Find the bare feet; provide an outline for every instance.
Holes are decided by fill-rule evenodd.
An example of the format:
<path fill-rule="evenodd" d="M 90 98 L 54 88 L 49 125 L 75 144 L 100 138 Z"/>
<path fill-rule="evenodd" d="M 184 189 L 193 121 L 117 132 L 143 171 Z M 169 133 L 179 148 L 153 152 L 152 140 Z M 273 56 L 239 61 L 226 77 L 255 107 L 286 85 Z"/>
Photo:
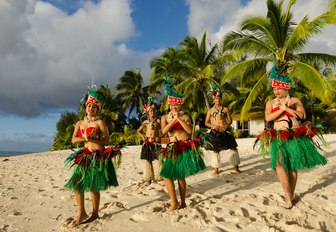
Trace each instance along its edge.
<path fill-rule="evenodd" d="M 98 214 L 92 214 L 91 217 L 84 221 L 83 224 L 89 223 L 99 218 Z"/>
<path fill-rule="evenodd" d="M 293 206 L 293 200 L 291 200 L 287 197 L 285 195 L 284 200 L 284 202 L 282 206 L 287 209 L 291 209 Z"/>
<path fill-rule="evenodd" d="M 169 209 L 168 212 L 168 213 L 172 214 L 175 210 L 179 209 L 180 205 L 178 204 L 172 204 Z"/>
<path fill-rule="evenodd" d="M 292 201 L 288 200 L 285 200 L 284 207 L 284 208 L 289 209 L 290 209 L 294 206 L 293 205 Z"/>
<path fill-rule="evenodd" d="M 234 166 L 233 170 L 234 170 L 233 174 L 240 174 L 241 172 L 238 165 L 236 166 Z"/>
<path fill-rule="evenodd" d="M 181 205 L 180 203 L 178 209 L 181 209 L 186 208 L 186 204 L 185 203 L 181 203 Z"/>
<path fill-rule="evenodd" d="M 86 218 L 87 220 L 88 216 L 89 215 L 85 214 L 77 218 L 77 220 L 73 220 L 70 224 L 69 227 L 71 228 L 76 227 L 83 223 Z"/>
<path fill-rule="evenodd" d="M 213 174 L 214 175 L 218 175 L 220 172 L 219 168 L 215 168 Z"/>
<path fill-rule="evenodd" d="M 150 179 L 149 181 L 145 181 L 145 186 L 149 186 L 151 183 Z"/>

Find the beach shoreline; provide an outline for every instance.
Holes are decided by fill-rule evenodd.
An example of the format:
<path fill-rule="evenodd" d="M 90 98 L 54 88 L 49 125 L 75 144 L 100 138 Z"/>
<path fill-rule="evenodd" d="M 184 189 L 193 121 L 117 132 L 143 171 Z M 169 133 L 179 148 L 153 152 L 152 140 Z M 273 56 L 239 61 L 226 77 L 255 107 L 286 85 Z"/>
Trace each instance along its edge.
<path fill-rule="evenodd" d="M 283 191 L 274 171 L 270 170 L 268 158 L 263 159 L 253 147 L 254 138 L 237 139 L 238 147 L 241 159 L 241 174 L 232 174 L 232 167 L 228 162 L 230 151 L 225 152 L 222 158 L 222 172 L 217 176 L 211 176 L 210 157 L 209 152 L 204 152 L 206 170 L 187 178 L 187 208 L 175 211 L 172 215 L 168 214 L 169 198 L 163 185 L 159 183 L 154 183 L 147 187 L 142 182 L 144 164 L 140 159 L 140 146 L 129 146 L 122 149 L 123 156 L 121 166 L 117 171 L 119 186 L 101 192 L 100 219 L 88 224 L 81 225 L 77 228 L 70 229 L 66 226 L 75 218 L 77 209 L 72 193 L 64 189 L 64 185 L 73 171 L 64 166 L 64 159 L 73 152 L 70 150 L 34 153 L 20 156 L 0 157 L 0 231 L 136 231 L 217 231 L 336 231 L 336 134 L 328 134 L 324 136 L 329 146 L 323 153 L 328 158 L 328 164 L 309 170 L 299 171 L 299 176 L 297 188 L 297 203 L 290 211 L 282 207 L 282 199 Z M 85 205 L 89 214 L 91 211 L 91 204 L 90 195 L 85 193 Z M 154 168 L 158 165 L 154 161 Z"/>

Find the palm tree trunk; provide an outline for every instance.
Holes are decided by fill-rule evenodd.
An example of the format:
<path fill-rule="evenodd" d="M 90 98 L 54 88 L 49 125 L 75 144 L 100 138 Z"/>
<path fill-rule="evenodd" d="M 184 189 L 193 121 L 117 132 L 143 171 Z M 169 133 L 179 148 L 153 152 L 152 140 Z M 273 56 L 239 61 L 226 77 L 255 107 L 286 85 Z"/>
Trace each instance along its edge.
<path fill-rule="evenodd" d="M 207 95 L 205 91 L 203 91 L 203 93 L 205 101 L 207 108 L 208 111 L 210 108 L 209 100 L 208 99 Z"/>

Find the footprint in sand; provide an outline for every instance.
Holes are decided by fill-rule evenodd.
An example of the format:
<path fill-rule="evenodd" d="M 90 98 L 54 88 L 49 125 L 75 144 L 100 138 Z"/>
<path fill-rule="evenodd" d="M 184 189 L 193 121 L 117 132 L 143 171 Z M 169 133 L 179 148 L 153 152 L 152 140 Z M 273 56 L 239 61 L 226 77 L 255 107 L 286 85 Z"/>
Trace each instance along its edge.
<path fill-rule="evenodd" d="M 70 217 L 66 219 L 61 223 L 61 227 L 66 228 L 68 228 L 71 223 L 75 220 L 73 217 Z"/>
<path fill-rule="evenodd" d="M 10 225 L 5 224 L 7 225 L 2 225 L 4 226 L 0 227 L 0 231 L 6 232 L 7 230 L 8 232 L 9 226 Z"/>
<path fill-rule="evenodd" d="M 131 217 L 130 220 L 134 222 L 146 222 L 150 221 L 148 219 L 144 214 L 140 213 L 138 214 L 136 214 Z"/>
<path fill-rule="evenodd" d="M 250 217 L 249 212 L 247 209 L 243 208 L 241 208 L 243 215 L 245 218 L 249 218 Z"/>
<path fill-rule="evenodd" d="M 267 205 L 268 207 L 269 203 L 269 199 L 268 199 L 264 197 L 263 201 L 263 205 Z"/>
<path fill-rule="evenodd" d="M 127 205 L 121 202 L 113 202 L 111 203 L 106 203 L 100 208 L 103 209 L 108 209 L 115 208 L 128 209 L 128 207 L 126 206 Z"/>
<path fill-rule="evenodd" d="M 14 211 L 13 215 L 16 216 L 20 216 L 24 213 L 18 211 Z"/>

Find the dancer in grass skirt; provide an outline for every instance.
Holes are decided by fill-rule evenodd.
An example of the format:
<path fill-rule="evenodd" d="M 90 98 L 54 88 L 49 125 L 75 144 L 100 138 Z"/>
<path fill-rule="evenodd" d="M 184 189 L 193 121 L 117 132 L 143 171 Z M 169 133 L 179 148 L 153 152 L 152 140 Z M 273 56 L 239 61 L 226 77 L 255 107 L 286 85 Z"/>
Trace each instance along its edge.
<path fill-rule="evenodd" d="M 161 148 L 159 131 L 161 126 L 161 119 L 156 117 L 156 107 L 157 109 L 156 103 L 152 97 L 148 97 L 148 103 L 144 105 L 145 112 L 148 117 L 141 125 L 137 131 L 138 135 L 141 137 L 144 142 L 142 146 L 140 158 L 145 161 L 144 180 L 147 186 L 151 184 L 151 182 L 155 180 L 155 176 L 154 172 L 153 163 L 154 160 L 159 160 L 157 167 L 156 178 L 158 180 L 163 180 L 159 175 L 162 166 L 160 161 L 158 158 L 158 152 Z M 145 134 L 142 133 L 145 129 Z"/>
<path fill-rule="evenodd" d="M 192 125 L 190 117 L 181 110 L 183 102 L 183 95 L 174 93 L 174 80 L 168 77 L 166 79 L 166 93 L 168 96 L 168 102 L 170 110 L 169 114 L 163 116 L 161 120 L 162 135 L 168 133 L 169 141 L 166 148 L 163 148 L 161 152 L 161 157 L 165 159 L 161 170 L 160 175 L 164 177 L 164 181 L 170 197 L 171 205 L 169 212 L 186 207 L 186 203 L 185 201 L 187 188 L 185 178 L 198 172 L 206 168 L 202 156 L 202 152 L 199 147 L 200 139 L 191 139 L 190 135 L 192 131 Z M 179 204 L 175 190 L 174 180 L 177 180 L 181 200 Z"/>
<path fill-rule="evenodd" d="M 285 208 L 292 208 L 295 189 L 297 181 L 298 175 L 297 171 L 306 168 L 312 168 L 318 165 L 325 165 L 328 161 L 316 150 L 320 145 L 319 141 L 323 141 L 322 135 L 318 137 L 322 140 L 311 139 L 317 134 L 321 134 L 321 127 L 308 122 L 301 124 L 301 121 L 306 118 L 305 110 L 300 100 L 295 97 L 290 97 L 288 91 L 291 87 L 291 80 L 286 74 L 286 68 L 283 72 L 276 64 L 269 73 L 272 80 L 273 93 L 277 96 L 266 103 L 265 114 L 266 122 L 273 122 L 273 127 L 265 129 L 262 133 L 258 135 L 259 149 L 263 155 L 271 155 L 271 168 L 276 171 L 280 182 L 285 192 Z"/>
<path fill-rule="evenodd" d="M 105 148 L 105 147 L 109 142 L 109 136 L 107 126 L 97 115 L 101 106 L 101 99 L 94 91 L 92 86 L 82 101 L 85 107 L 86 115 L 83 120 L 80 120 L 76 123 L 72 138 L 72 144 L 83 143 L 84 147 L 70 155 L 65 161 L 66 165 L 73 167 L 74 172 L 66 184 L 65 187 L 74 192 L 75 198 L 78 208 L 78 218 L 72 222 L 71 226 L 77 226 L 82 223 L 87 223 L 95 220 L 99 218 L 98 214 L 100 199 L 100 191 L 106 189 L 111 186 L 118 186 L 118 183 L 116 174 L 112 159 L 117 156 L 120 158 L 121 153 L 119 147 Z M 90 191 L 93 208 L 92 214 L 89 218 L 84 206 L 84 192 Z"/>

